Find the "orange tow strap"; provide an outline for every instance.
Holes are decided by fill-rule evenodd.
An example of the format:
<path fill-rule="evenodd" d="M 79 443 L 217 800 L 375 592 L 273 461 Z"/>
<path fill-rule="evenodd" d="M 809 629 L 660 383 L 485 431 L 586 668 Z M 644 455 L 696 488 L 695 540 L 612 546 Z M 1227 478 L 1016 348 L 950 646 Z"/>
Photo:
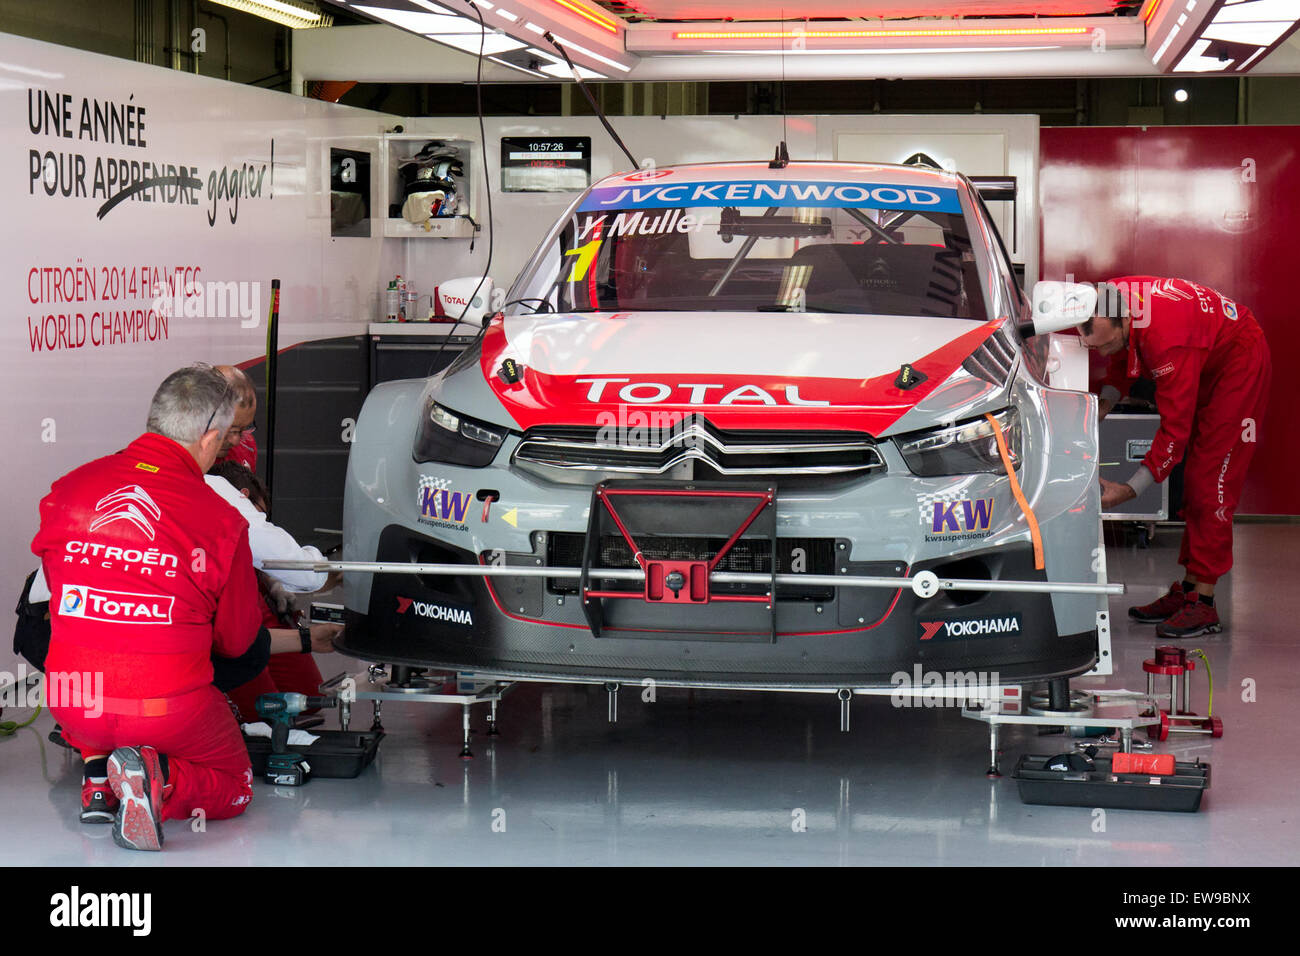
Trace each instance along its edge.
<path fill-rule="evenodd" d="M 1033 546 L 1036 570 L 1043 570 L 1045 566 L 1043 546 L 1039 526 L 1035 515 L 1021 488 L 1011 461 L 1004 434 L 998 422 L 992 414 L 985 414 L 986 418 L 992 425 L 998 450 L 1009 480 L 1013 494 L 1027 521 Z"/>

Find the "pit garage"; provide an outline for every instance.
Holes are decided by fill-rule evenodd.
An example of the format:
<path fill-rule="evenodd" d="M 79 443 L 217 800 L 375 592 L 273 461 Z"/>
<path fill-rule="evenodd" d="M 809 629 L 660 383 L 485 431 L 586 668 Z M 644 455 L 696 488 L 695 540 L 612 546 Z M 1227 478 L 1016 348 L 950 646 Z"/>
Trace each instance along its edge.
<path fill-rule="evenodd" d="M 822 3 L 797 10 L 696 0 L 204 0 L 0 1 L 0 96 L 5 135 L 6 446 L 10 448 L 3 582 L 19 614 L 4 662 L 0 763 L 12 830 L 0 854 L 11 865 L 56 867 L 371 866 L 993 866 L 1135 874 L 1089 897 L 1090 918 L 1251 919 L 1251 869 L 1294 863 L 1295 770 L 1273 741 L 1292 713 L 1295 598 L 1284 572 L 1299 546 L 1286 415 L 1299 396 L 1285 368 L 1297 342 L 1289 293 L 1300 7 L 1282 0 Z M 1170 881 L 1193 868 L 1215 868 L 1214 899 L 1179 900 Z M 82 926 L 71 900 L 51 924 Z"/>

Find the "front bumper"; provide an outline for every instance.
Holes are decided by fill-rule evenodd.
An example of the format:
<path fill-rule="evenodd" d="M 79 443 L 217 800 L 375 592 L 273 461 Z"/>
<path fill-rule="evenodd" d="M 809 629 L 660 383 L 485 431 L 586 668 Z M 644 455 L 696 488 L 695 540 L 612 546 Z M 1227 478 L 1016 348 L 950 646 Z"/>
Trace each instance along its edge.
<path fill-rule="evenodd" d="M 982 671 L 990 681 L 1023 681 L 1080 674 L 1096 664 L 1097 631 L 1058 634 L 1050 595 L 991 592 L 944 592 L 924 600 L 904 586 L 896 590 L 835 588 L 827 599 L 777 600 L 775 637 L 761 629 L 737 630 L 727 619 L 727 605 L 711 605 L 716 628 L 704 628 L 695 607 L 692 632 L 677 631 L 667 609 L 655 609 L 638 600 L 620 601 L 598 637 L 594 636 L 577 595 L 561 593 L 560 581 L 535 577 L 469 577 L 375 574 L 367 612 L 349 611 L 339 651 L 368 661 L 529 676 L 558 676 L 596 680 L 807 684 L 811 686 L 890 686 L 900 672 L 909 675 L 918 662 L 926 671 Z M 478 564 L 485 558 L 398 526 L 389 526 L 382 535 L 378 561 Z M 1045 580 L 1033 567 L 1032 548 L 1019 544 L 962 555 L 967 572 L 981 565 L 993 579 Z M 895 577 L 928 569 L 943 575 L 951 561 L 928 561 L 911 568 L 888 562 L 857 562 L 838 557 L 837 572 Z M 543 542 L 535 554 L 506 554 L 506 565 L 535 567 L 545 557 Z"/>
<path fill-rule="evenodd" d="M 1095 595 L 1062 593 L 945 592 L 923 599 L 909 589 L 836 587 L 781 589 L 768 620 L 755 621 L 742 603 L 704 603 L 674 617 L 642 600 L 606 600 L 595 629 L 573 583 L 547 578 L 358 573 L 344 579 L 349 622 L 340 649 L 370 661 L 532 676 L 847 686 L 883 686 L 919 662 L 927 669 L 998 672 L 1000 680 L 1024 680 L 1080 674 L 1094 666 L 1098 652 L 1097 615 L 1106 603 Z M 1021 484 L 1037 515 L 1046 554 L 1046 572 L 1036 571 L 1026 525 L 1004 475 L 984 474 L 923 478 L 911 474 L 891 445 L 881 445 L 887 466 L 866 477 L 787 481 L 778 488 L 774 529 L 780 562 L 802 547 L 815 574 L 902 578 L 928 569 L 945 578 L 1065 582 L 1104 581 L 1104 554 L 1100 551 L 1093 408 L 1086 396 L 1033 388 L 1023 399 L 1039 427 L 1027 430 Z M 408 433 L 393 424 L 412 420 L 423 405 L 423 383 L 395 383 L 370 393 L 350 456 L 345 508 L 345 562 L 575 567 L 592 521 L 592 487 L 543 481 L 509 465 L 513 437 L 501 449 L 495 465 L 477 469 L 412 462 Z M 685 534 L 726 537 L 727 528 L 690 528 Z M 647 523 L 652 534 L 682 533 L 675 517 L 668 527 Z"/>

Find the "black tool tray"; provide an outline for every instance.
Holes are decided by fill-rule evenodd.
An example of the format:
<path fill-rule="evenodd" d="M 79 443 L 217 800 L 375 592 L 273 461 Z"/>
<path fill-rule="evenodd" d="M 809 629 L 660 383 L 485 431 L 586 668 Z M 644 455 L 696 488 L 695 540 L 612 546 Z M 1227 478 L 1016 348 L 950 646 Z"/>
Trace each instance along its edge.
<path fill-rule="evenodd" d="M 1175 774 L 1162 776 L 1143 773 L 1112 773 L 1110 757 L 1095 757 L 1095 770 L 1088 772 L 1049 771 L 1040 769 L 1051 755 L 1027 755 L 1021 756 L 1011 776 L 1017 781 L 1021 801 L 1026 804 L 1118 809 L 1194 812 L 1199 809 L 1203 794 L 1210 786 L 1210 765 L 1199 762 L 1175 762 Z"/>
<path fill-rule="evenodd" d="M 384 735 L 383 731 L 337 731 L 313 729 L 307 731 L 320 738 L 308 746 L 291 745 L 287 749 L 291 752 L 301 754 L 308 760 L 313 778 L 356 778 L 374 759 Z M 270 738 L 244 735 L 255 777 L 261 777 L 265 770 L 267 757 L 271 751 Z"/>

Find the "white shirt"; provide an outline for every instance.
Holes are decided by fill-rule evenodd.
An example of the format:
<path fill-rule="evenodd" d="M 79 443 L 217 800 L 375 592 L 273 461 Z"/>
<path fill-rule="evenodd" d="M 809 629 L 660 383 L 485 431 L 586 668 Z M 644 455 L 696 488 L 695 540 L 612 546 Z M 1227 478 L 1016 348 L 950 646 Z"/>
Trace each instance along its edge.
<path fill-rule="evenodd" d="M 302 570 L 276 570 L 263 568 L 263 562 L 277 560 L 325 561 L 323 554 L 314 546 L 302 546 L 286 531 L 268 521 L 266 515 L 260 511 L 237 489 L 225 479 L 215 475 L 204 475 L 206 483 L 245 518 L 249 526 L 249 544 L 254 567 L 279 581 L 292 591 L 303 593 L 316 591 L 325 586 L 327 573 Z"/>

